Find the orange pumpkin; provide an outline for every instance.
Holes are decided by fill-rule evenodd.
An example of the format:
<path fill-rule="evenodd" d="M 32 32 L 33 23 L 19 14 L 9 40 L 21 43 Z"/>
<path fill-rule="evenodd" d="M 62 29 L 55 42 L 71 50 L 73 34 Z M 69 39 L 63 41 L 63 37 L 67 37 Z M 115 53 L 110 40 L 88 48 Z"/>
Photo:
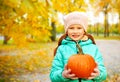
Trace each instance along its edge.
<path fill-rule="evenodd" d="M 82 49 L 81 50 L 80 45 L 77 44 L 77 47 L 79 51 L 79 53 L 74 55 L 70 57 L 68 61 L 67 68 L 70 68 L 71 69 L 71 73 L 75 74 L 77 77 L 82 78 L 88 78 L 94 70 L 94 69 L 96 66 L 96 65 L 95 61 L 93 57 L 87 54 L 83 54 Z"/>

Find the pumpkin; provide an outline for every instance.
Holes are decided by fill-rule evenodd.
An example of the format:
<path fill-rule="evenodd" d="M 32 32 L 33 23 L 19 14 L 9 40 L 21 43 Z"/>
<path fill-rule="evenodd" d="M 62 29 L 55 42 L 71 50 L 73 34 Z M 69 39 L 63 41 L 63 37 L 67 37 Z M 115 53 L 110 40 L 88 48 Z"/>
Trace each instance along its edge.
<path fill-rule="evenodd" d="M 83 52 L 79 44 L 76 45 L 79 51 L 79 53 L 71 56 L 68 61 L 67 68 L 71 69 L 71 73 L 75 74 L 77 77 L 82 78 L 86 78 L 90 77 L 91 73 L 95 70 L 94 69 L 97 65 L 94 59 L 91 55 L 87 54 L 83 54 Z"/>

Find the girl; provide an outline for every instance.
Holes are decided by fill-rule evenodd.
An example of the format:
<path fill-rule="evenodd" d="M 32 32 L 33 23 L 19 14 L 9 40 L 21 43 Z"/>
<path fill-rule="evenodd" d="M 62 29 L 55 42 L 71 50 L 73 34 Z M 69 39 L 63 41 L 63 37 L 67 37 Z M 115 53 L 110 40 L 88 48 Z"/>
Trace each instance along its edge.
<path fill-rule="evenodd" d="M 54 55 L 55 55 L 52 65 L 52 67 L 50 73 L 50 78 L 52 82 L 101 82 L 106 79 L 107 74 L 106 69 L 104 65 L 102 56 L 98 48 L 95 44 L 94 38 L 91 35 L 87 34 L 86 30 L 88 26 L 88 20 L 86 14 L 82 12 L 74 12 L 70 13 L 64 17 L 64 21 L 65 33 L 59 40 L 58 42 L 58 46 L 55 51 Z M 75 74 L 71 74 L 71 69 L 68 69 L 66 65 L 69 58 L 71 56 L 78 53 L 78 48 L 77 50 L 76 44 L 79 44 L 81 47 L 85 55 L 86 54 L 90 54 L 93 58 L 94 56 L 95 62 L 96 60 L 97 65 L 90 77 L 89 77 L 85 79 L 76 77 L 76 75 Z"/>

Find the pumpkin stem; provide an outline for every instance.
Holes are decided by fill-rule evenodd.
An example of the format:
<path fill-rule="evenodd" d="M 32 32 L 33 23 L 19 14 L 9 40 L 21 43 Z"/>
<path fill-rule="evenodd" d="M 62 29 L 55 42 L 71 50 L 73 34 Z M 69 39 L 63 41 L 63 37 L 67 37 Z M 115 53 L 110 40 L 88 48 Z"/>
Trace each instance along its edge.
<path fill-rule="evenodd" d="M 79 42 L 76 42 L 76 46 L 78 49 L 78 53 L 80 54 L 84 54 L 82 50 L 82 49 L 78 43 Z"/>

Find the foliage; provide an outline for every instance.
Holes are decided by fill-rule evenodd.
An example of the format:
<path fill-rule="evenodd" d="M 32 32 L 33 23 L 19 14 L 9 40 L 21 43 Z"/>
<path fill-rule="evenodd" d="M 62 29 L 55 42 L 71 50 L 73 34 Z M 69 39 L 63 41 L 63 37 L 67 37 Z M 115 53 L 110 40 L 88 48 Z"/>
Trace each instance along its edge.
<path fill-rule="evenodd" d="M 15 44 L 19 45 L 20 44 L 26 44 L 28 38 L 29 39 L 34 39 L 36 41 L 46 41 L 44 42 L 50 41 L 50 38 L 49 38 L 51 35 L 49 31 L 50 29 L 51 31 L 51 26 L 49 26 L 48 21 L 48 12 L 47 7 L 44 3 L 46 2 L 35 2 L 28 0 L 22 0 L 24 1 L 18 0 L 13 1 L 11 0 L 1 0 L 0 3 L 1 4 L 0 7 L 1 10 L 0 15 L 0 34 L 3 36 L 7 36 L 13 39 Z"/>
<path fill-rule="evenodd" d="M 59 25 L 56 29 L 56 30 L 58 34 L 63 33 L 64 33 L 64 26 L 63 25 Z"/>
<path fill-rule="evenodd" d="M 40 51 L 36 53 L 31 55 L 29 54 L 27 55 L 23 54 L 12 56 L 8 55 L 2 56 L 0 56 L 0 62 L 1 60 L 0 65 L 0 76 L 7 75 L 12 75 L 21 73 L 25 73 L 25 71 L 28 72 L 32 72 L 44 67 L 49 67 L 50 65 L 51 59 L 52 61 L 51 57 L 49 57 L 44 51 Z"/>
<path fill-rule="evenodd" d="M 110 32 L 113 34 L 120 34 L 120 30 L 119 29 L 118 24 L 114 24 L 110 26 Z"/>
<path fill-rule="evenodd" d="M 72 0 L 74 1 L 70 0 L 61 0 L 60 2 L 56 0 L 52 0 L 52 2 L 54 10 L 64 13 L 67 13 L 78 10 L 79 11 L 85 11 L 86 9 L 84 8 L 88 6 L 86 5 L 84 0 Z M 61 3 L 61 4 L 60 5 L 60 3 Z"/>
<path fill-rule="evenodd" d="M 51 67 L 51 63 L 53 58 L 52 53 L 54 52 L 50 50 L 54 48 L 55 48 L 55 43 L 33 43 L 29 44 L 29 45 L 30 46 L 19 48 L 16 46 L 13 47 L 13 45 L 4 45 L 1 47 L 0 48 L 1 53 L 0 58 L 0 80 L 1 78 L 0 82 L 2 80 L 11 80 L 20 82 L 18 81 L 20 80 L 18 80 L 14 78 L 9 77 L 9 76 L 18 75 L 29 73 L 35 73 L 33 72 L 41 73 L 45 73 L 49 72 L 49 68 Z M 2 78 L 4 79 L 1 79 Z"/>
<path fill-rule="evenodd" d="M 102 24 L 97 24 L 93 26 L 90 25 L 87 30 L 88 33 L 92 34 L 93 33 L 98 34 L 96 33 L 103 34 L 104 32 L 104 28 Z"/>
<path fill-rule="evenodd" d="M 103 82 L 119 82 L 120 80 L 120 74 L 114 74 L 112 77 L 108 76 L 106 80 Z"/>

